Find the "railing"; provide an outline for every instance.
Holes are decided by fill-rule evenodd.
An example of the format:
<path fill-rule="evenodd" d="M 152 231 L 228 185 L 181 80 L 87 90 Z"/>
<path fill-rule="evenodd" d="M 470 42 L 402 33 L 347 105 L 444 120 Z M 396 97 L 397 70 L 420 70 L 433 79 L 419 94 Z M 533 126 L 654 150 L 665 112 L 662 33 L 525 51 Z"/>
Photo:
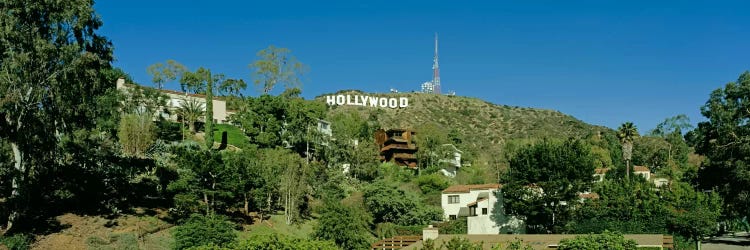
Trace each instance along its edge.
<path fill-rule="evenodd" d="M 400 249 L 406 247 L 419 241 L 421 241 L 421 236 L 395 236 L 395 237 L 384 239 L 377 242 L 371 245 L 371 249 L 375 250 L 382 249 Z"/>

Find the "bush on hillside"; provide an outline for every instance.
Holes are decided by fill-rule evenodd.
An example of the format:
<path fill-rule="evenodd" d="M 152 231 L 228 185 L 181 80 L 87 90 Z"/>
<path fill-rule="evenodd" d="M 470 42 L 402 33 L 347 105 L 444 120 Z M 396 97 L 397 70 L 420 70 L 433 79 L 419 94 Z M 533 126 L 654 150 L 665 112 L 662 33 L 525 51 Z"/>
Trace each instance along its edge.
<path fill-rule="evenodd" d="M 438 193 L 445 189 L 449 187 L 450 184 L 448 180 L 445 179 L 445 177 L 437 173 L 433 173 L 435 174 L 423 175 L 416 177 L 415 182 L 419 187 L 423 194 L 429 194 Z"/>
<path fill-rule="evenodd" d="M 221 247 L 227 246 L 235 241 L 237 235 L 234 229 L 234 224 L 229 221 L 226 217 L 217 215 L 211 215 L 207 216 L 194 214 L 182 225 L 177 228 L 174 234 L 175 242 L 175 249 L 179 250 L 184 249 L 212 244 Z"/>
<path fill-rule="evenodd" d="M 602 249 L 625 250 L 636 250 L 636 241 L 625 239 L 622 234 L 606 231 L 601 234 L 593 234 L 582 236 L 577 236 L 572 239 L 564 239 L 560 241 L 558 249 L 563 250 L 595 250 Z"/>
<path fill-rule="evenodd" d="M 17 234 L 10 236 L 0 236 L 0 246 L 4 246 L 11 250 L 25 250 L 29 249 L 33 239 L 31 236 L 24 234 Z"/>

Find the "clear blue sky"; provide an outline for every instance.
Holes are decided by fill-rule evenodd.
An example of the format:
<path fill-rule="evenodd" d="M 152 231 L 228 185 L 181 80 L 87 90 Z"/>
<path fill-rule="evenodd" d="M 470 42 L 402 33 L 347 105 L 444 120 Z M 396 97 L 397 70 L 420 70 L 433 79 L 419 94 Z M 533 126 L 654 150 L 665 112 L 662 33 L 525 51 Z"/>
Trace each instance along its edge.
<path fill-rule="evenodd" d="M 304 79 L 303 95 L 307 98 L 344 89 L 358 89 L 371 92 L 387 92 L 391 87 L 404 91 L 417 90 L 419 85 L 432 78 L 433 34 L 439 31 L 442 90 L 454 90 L 459 95 L 476 97 L 498 104 L 558 110 L 589 123 L 615 128 L 624 121 L 633 121 L 643 134 L 667 117 L 685 113 L 695 123 L 704 119 L 699 112 L 711 91 L 731 81 L 750 66 L 750 3 L 746 1 L 489 1 L 485 2 L 431 1 L 135 1 L 100 1 L 94 6 L 105 22 L 101 32 L 114 42 L 116 66 L 123 68 L 139 83 L 151 84 L 146 68 L 153 63 L 174 59 L 194 69 L 203 66 L 232 77 L 250 81 L 250 71 L 247 65 L 255 59 L 255 53 L 271 44 L 291 49 L 294 55 L 311 69 Z M 177 84 L 167 86 L 176 89 Z"/>

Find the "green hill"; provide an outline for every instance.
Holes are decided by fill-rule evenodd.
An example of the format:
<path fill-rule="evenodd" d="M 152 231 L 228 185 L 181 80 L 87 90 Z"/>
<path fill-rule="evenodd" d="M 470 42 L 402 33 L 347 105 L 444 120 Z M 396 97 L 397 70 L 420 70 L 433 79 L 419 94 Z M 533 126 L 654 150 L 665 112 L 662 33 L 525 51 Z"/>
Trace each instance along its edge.
<path fill-rule="evenodd" d="M 382 97 L 407 97 L 409 101 L 409 107 L 396 109 L 355 106 L 332 106 L 329 110 L 329 117 L 342 112 L 358 112 L 364 116 L 375 115 L 383 128 L 417 128 L 421 125 L 431 123 L 440 127 L 445 131 L 455 131 L 462 137 L 463 150 L 473 151 L 478 157 L 484 153 L 494 154 L 507 141 L 517 139 L 559 138 L 578 137 L 584 137 L 598 131 L 612 131 L 605 127 L 591 125 L 558 111 L 493 104 L 477 98 L 416 93 L 369 94 L 351 90 L 336 92 L 335 94 L 355 94 Z M 325 94 L 315 99 L 325 103 Z"/>

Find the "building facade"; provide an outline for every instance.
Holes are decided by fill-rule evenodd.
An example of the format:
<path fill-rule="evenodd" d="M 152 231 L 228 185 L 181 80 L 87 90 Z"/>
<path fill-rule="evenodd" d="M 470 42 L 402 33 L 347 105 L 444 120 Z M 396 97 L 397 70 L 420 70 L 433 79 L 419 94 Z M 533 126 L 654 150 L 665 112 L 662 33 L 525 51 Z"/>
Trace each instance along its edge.
<path fill-rule="evenodd" d="M 412 168 L 417 168 L 417 162 L 416 153 L 418 149 L 414 140 L 415 132 L 407 129 L 390 129 L 386 131 L 382 129 L 380 129 L 375 132 L 375 141 L 379 148 L 379 157 L 381 161 L 388 162 L 393 162 L 400 166 L 406 166 Z"/>
<path fill-rule="evenodd" d="M 501 184 L 481 184 L 477 185 L 454 185 L 442 191 L 441 200 L 441 205 L 443 209 L 443 214 L 444 220 L 454 220 L 460 217 L 467 217 L 468 234 L 498 234 L 501 230 L 490 217 L 493 208 L 497 200 L 493 193 L 501 188 Z"/>
<path fill-rule="evenodd" d="M 171 111 L 176 110 L 183 106 L 183 104 L 189 101 L 194 101 L 202 104 L 204 111 L 205 111 L 206 104 L 205 95 L 195 94 L 191 94 L 169 90 L 157 90 L 168 97 L 167 106 L 166 108 Z M 220 97 L 214 97 L 212 101 L 213 107 L 213 121 L 218 124 L 229 123 L 228 119 L 232 112 L 228 111 L 226 107 L 226 101 Z M 119 78 L 116 83 L 117 89 L 121 91 L 131 91 L 135 89 L 136 85 L 125 83 L 125 78 Z M 171 114 L 163 113 L 158 114 L 158 115 L 170 120 L 177 121 L 179 120 L 175 112 L 169 112 Z M 147 87 L 140 86 L 144 88 L 149 88 Z"/>

